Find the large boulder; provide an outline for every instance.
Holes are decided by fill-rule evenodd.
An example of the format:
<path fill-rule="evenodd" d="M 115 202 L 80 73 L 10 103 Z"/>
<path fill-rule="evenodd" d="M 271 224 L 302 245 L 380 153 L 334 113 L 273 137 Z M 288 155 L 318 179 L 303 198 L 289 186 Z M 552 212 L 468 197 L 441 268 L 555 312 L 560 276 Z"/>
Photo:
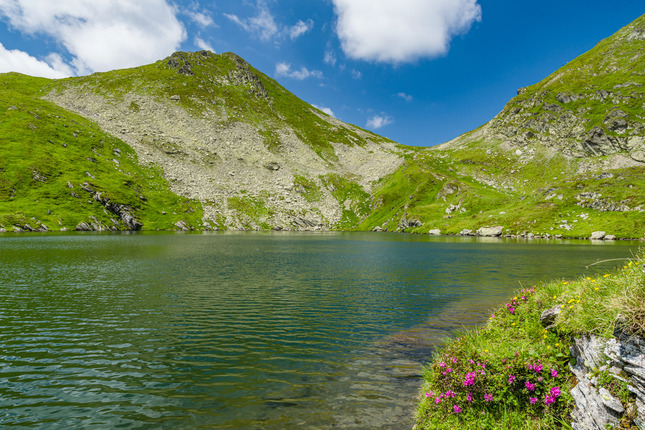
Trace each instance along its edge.
<path fill-rule="evenodd" d="M 480 236 L 493 237 L 497 237 L 501 236 L 503 231 L 503 227 L 501 226 L 497 226 L 495 227 L 483 227 L 477 230 L 477 234 Z"/>
<path fill-rule="evenodd" d="M 428 234 L 431 235 L 441 235 L 441 233 L 440 229 L 432 229 L 430 230 L 429 230 Z"/>
<path fill-rule="evenodd" d="M 605 235 L 605 231 L 595 231 L 591 233 L 590 239 L 593 240 L 600 240 L 604 239 Z"/>

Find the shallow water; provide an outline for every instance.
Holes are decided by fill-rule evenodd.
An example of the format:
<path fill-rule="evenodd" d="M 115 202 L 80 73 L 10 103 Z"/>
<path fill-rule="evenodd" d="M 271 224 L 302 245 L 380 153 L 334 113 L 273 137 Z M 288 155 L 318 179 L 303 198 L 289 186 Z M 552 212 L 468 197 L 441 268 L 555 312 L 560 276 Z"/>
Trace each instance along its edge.
<path fill-rule="evenodd" d="M 460 327 L 483 322 L 489 311 L 522 285 L 529 286 L 544 279 L 567 278 L 587 272 L 584 266 L 601 259 L 629 257 L 637 244 L 565 241 L 553 242 L 358 233 L 215 233 L 207 234 L 136 234 L 0 235 L 0 425 L 48 428 L 197 428 L 270 429 L 321 428 L 410 428 L 420 381 L 420 369 L 439 339 Z M 601 264 L 587 271 L 603 270 Z"/>

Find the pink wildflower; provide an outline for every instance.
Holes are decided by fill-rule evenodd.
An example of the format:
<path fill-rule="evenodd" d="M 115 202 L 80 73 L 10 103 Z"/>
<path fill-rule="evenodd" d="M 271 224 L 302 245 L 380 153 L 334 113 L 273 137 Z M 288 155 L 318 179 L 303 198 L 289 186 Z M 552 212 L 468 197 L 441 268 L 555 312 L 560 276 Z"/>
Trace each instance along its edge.
<path fill-rule="evenodd" d="M 530 397 L 530 403 L 533 404 L 537 402 L 537 398 L 535 397 Z"/>
<path fill-rule="evenodd" d="M 435 403 L 438 405 L 441 401 L 441 397 L 436 397 L 435 399 Z"/>
<path fill-rule="evenodd" d="M 468 402 L 472 402 L 473 399 L 472 392 L 469 392 L 466 398 L 466 399 Z"/>
<path fill-rule="evenodd" d="M 551 375 L 553 378 L 557 378 L 558 377 L 558 373 L 557 370 L 553 369 L 551 369 Z"/>
<path fill-rule="evenodd" d="M 510 384 L 512 384 L 516 378 L 514 375 L 509 375 L 508 382 Z"/>
<path fill-rule="evenodd" d="M 466 386 L 472 385 L 474 384 L 476 375 L 475 372 L 470 372 L 466 374 L 466 377 L 463 383 L 465 387 Z"/>
<path fill-rule="evenodd" d="M 556 386 L 551 388 L 550 392 L 553 397 L 558 397 L 561 393 L 560 388 Z"/>
<path fill-rule="evenodd" d="M 546 396 L 545 394 L 545 404 L 548 405 L 554 403 L 556 400 L 556 398 L 547 394 Z"/>
<path fill-rule="evenodd" d="M 487 401 L 492 401 L 493 399 L 493 395 L 491 394 L 485 394 L 484 396 L 484 400 Z"/>
<path fill-rule="evenodd" d="M 530 391 L 534 391 L 536 386 L 528 381 L 525 382 L 525 387 Z"/>
<path fill-rule="evenodd" d="M 457 405 L 455 405 L 454 404 L 453 409 L 455 413 L 459 413 L 461 412 L 461 408 Z"/>

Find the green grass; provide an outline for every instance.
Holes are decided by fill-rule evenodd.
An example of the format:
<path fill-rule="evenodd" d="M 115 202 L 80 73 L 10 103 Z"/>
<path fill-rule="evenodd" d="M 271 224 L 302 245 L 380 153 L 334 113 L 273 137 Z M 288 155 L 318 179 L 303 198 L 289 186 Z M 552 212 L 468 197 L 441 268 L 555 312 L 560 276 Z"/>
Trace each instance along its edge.
<path fill-rule="evenodd" d="M 51 230 L 74 229 L 78 223 L 94 221 L 106 228 L 128 229 L 118 215 L 107 210 L 94 198 L 99 192 L 102 199 L 116 205 L 124 205 L 142 223 L 145 230 L 174 229 L 173 223 L 183 220 L 190 225 L 201 225 L 201 205 L 172 193 L 160 169 L 140 166 L 134 151 L 125 143 L 105 133 L 93 123 L 40 98 L 53 85 L 51 81 L 11 73 L 0 76 L 0 224 L 9 230 L 27 224 L 35 229 L 44 226 Z"/>
<path fill-rule="evenodd" d="M 572 337 L 590 332 L 605 337 L 611 336 L 616 318 L 620 314 L 625 321 L 625 330 L 632 334 L 645 335 L 645 274 L 643 270 L 644 259 L 640 256 L 623 262 L 620 269 L 607 271 L 590 265 L 588 275 L 574 280 L 558 280 L 521 290 L 503 306 L 493 312 L 487 324 L 480 328 L 459 333 L 456 339 L 446 341 L 445 346 L 434 355 L 432 364 L 426 367 L 417 413 L 417 429 L 461 428 L 468 429 L 542 429 L 569 428 L 573 403 L 570 391 L 576 383 L 568 368 L 571 358 L 569 350 Z M 634 402 L 625 385 L 613 381 L 597 371 L 604 385 L 624 402 Z M 547 330 L 538 321 L 542 311 L 559 305 L 561 309 L 553 327 Z"/>

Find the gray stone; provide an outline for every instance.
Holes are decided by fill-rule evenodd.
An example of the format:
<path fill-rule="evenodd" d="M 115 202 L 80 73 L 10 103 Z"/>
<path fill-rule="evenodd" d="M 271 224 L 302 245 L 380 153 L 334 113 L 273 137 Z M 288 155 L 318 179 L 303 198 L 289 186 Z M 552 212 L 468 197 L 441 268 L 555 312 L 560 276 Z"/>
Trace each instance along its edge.
<path fill-rule="evenodd" d="M 603 404 L 608 408 L 614 411 L 619 414 L 623 414 L 625 410 L 621 402 L 610 393 L 606 388 L 600 387 L 598 391 L 602 400 Z"/>
<path fill-rule="evenodd" d="M 178 95 L 172 95 L 170 98 L 170 100 L 174 101 L 178 101 L 180 100 L 180 96 Z"/>
<path fill-rule="evenodd" d="M 178 220 L 174 225 L 181 231 L 187 231 L 191 230 L 189 228 L 183 220 Z"/>
<path fill-rule="evenodd" d="M 374 232 L 381 232 L 383 231 L 382 227 L 378 226 L 376 226 L 371 230 Z"/>
<path fill-rule="evenodd" d="M 614 235 L 609 234 L 604 237 L 604 240 L 608 240 L 611 241 L 616 240 L 616 236 Z"/>
<path fill-rule="evenodd" d="M 602 240 L 605 236 L 605 231 L 595 231 L 591 233 L 590 239 L 593 240 Z"/>
<path fill-rule="evenodd" d="M 92 231 L 92 229 L 90 225 L 84 222 L 80 222 L 75 228 L 76 231 Z"/>
<path fill-rule="evenodd" d="M 477 234 L 480 236 L 491 237 L 497 237 L 501 236 L 503 231 L 503 227 L 501 226 L 497 226 L 495 227 L 483 227 L 477 230 Z"/>
<path fill-rule="evenodd" d="M 467 229 L 463 229 L 459 234 L 459 235 L 464 236 L 473 236 L 476 234 L 472 231 L 474 230 Z"/>
<path fill-rule="evenodd" d="M 560 305 L 556 305 L 551 308 L 543 311 L 540 317 L 540 321 L 543 326 L 550 326 L 554 323 L 557 316 L 561 311 Z"/>
<path fill-rule="evenodd" d="M 614 426 L 618 423 L 617 417 L 610 413 L 604 405 L 602 397 L 585 376 L 579 382 L 571 391 L 571 394 L 574 399 L 576 406 L 572 414 L 573 421 L 572 428 L 582 430 L 605 430 L 607 425 Z"/>
<path fill-rule="evenodd" d="M 429 230 L 428 234 L 431 235 L 441 235 L 441 230 L 439 229 L 432 229 L 430 230 Z"/>

